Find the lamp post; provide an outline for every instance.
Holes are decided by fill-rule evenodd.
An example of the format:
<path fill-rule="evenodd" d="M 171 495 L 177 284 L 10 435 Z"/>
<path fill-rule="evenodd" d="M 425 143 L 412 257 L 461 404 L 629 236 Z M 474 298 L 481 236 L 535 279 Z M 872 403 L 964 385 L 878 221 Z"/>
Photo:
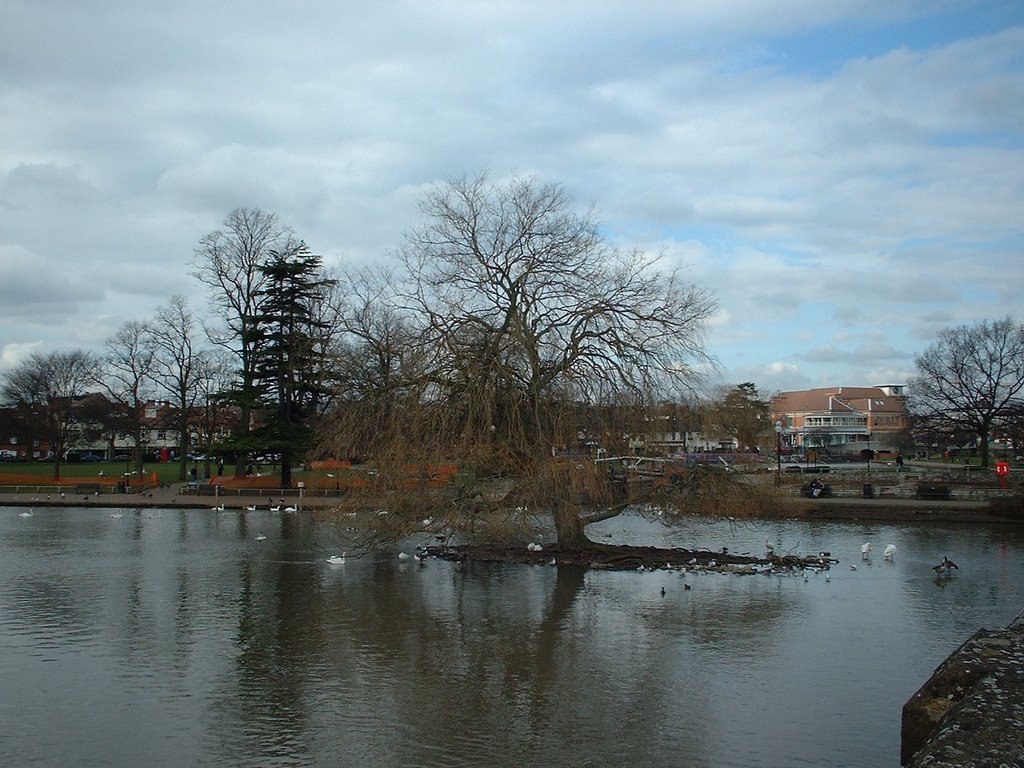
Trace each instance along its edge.
<path fill-rule="evenodd" d="M 776 486 L 780 485 L 781 467 L 781 435 L 783 426 L 781 420 L 776 421 L 774 426 L 777 438 L 776 453 L 777 466 L 776 481 Z"/>

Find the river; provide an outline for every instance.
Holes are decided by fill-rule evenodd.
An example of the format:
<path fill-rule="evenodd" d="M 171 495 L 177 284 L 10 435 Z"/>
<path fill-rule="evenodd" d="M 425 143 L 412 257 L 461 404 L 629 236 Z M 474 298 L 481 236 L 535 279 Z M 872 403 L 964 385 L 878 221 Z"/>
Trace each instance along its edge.
<path fill-rule="evenodd" d="M 0 512 L 0 766 L 625 766 L 898 766 L 901 707 L 943 659 L 980 626 L 1005 627 L 1024 607 L 1024 530 L 1017 528 L 773 521 L 744 523 L 698 519 L 675 531 L 627 515 L 591 533 L 600 539 L 763 553 L 766 537 L 778 552 L 830 552 L 842 561 L 828 573 L 787 576 L 615 572 L 532 566 L 402 562 L 393 549 L 331 565 L 325 559 L 347 547 L 339 527 L 297 515 L 171 510 L 36 508 L 30 518 L 9 507 Z M 951 579 L 937 579 L 931 568 L 946 554 L 961 566 Z M 898 548 L 891 563 L 880 554 L 889 542 Z M 864 541 L 874 545 L 870 562 L 859 556 Z"/>

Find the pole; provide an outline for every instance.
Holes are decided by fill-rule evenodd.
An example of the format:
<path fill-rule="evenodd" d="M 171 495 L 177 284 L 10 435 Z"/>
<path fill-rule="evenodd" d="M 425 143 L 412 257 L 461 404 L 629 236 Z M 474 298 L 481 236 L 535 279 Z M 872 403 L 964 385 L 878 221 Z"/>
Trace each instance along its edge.
<path fill-rule="evenodd" d="M 779 486 L 781 482 L 781 445 L 782 421 L 775 421 L 775 429 L 777 438 L 776 455 L 777 465 L 776 482 L 776 486 Z"/>

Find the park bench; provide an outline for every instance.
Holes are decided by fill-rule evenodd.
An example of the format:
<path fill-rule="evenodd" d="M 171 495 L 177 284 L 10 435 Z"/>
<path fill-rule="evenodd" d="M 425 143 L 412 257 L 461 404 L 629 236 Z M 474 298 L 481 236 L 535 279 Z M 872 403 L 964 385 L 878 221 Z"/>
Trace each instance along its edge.
<path fill-rule="evenodd" d="M 816 497 L 813 492 L 813 484 L 809 483 L 802 486 L 800 490 L 801 496 L 807 498 L 815 498 L 832 497 L 832 490 L 830 485 L 824 485 L 820 490 Z"/>

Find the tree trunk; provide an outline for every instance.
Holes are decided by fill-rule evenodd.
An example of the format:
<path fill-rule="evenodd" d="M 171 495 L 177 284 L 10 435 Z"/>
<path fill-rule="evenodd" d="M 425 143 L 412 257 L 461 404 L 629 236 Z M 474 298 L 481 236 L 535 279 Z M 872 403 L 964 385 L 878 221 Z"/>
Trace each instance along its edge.
<path fill-rule="evenodd" d="M 589 548 L 592 544 L 585 534 L 583 521 L 579 514 L 571 510 L 556 506 L 553 512 L 558 547 L 563 550 L 577 551 Z"/>

